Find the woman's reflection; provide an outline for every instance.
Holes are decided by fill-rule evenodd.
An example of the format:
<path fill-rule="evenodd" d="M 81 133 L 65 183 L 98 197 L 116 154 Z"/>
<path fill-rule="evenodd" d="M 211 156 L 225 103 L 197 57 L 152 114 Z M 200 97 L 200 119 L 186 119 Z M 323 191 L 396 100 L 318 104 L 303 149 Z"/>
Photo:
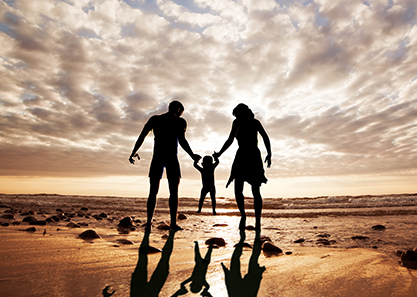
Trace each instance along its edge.
<path fill-rule="evenodd" d="M 195 264 L 194 269 L 191 276 L 186 280 L 181 283 L 181 287 L 172 297 L 183 295 L 188 292 L 185 286 L 187 283 L 191 282 L 190 286 L 190 290 L 192 293 L 196 293 L 200 292 L 204 285 L 204 289 L 201 293 L 201 296 L 212 296 L 208 291 L 210 287 L 205 278 L 209 264 L 211 259 L 211 255 L 213 247 L 210 245 L 204 259 L 202 258 L 199 250 L 199 246 L 197 241 L 195 241 L 195 246 L 194 250 L 195 254 Z"/>
<path fill-rule="evenodd" d="M 173 247 L 175 230 L 170 230 L 168 238 L 162 250 L 161 258 L 149 282 L 147 281 L 148 277 L 147 267 L 148 263 L 149 239 L 150 231 L 145 231 L 144 237 L 139 249 L 139 256 L 137 265 L 132 275 L 130 297 L 147 296 L 158 296 L 169 274 L 169 260 L 172 253 Z"/>
<path fill-rule="evenodd" d="M 259 265 L 258 261 L 261 251 L 260 230 L 256 231 L 252 254 L 249 261 L 248 273 L 242 278 L 241 273 L 241 267 L 240 258 L 241 256 L 245 238 L 245 231 L 241 230 L 240 235 L 241 237 L 239 242 L 236 246 L 231 259 L 230 269 L 226 268 L 222 262 L 221 265 L 224 271 L 226 285 L 229 297 L 253 297 L 257 296 L 262 278 L 262 275 L 266 268 Z"/>

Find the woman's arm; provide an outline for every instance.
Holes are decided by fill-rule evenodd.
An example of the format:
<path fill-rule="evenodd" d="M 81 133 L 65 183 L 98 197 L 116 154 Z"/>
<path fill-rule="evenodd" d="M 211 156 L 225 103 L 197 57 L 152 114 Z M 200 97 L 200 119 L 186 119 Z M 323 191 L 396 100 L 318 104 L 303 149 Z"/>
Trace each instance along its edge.
<path fill-rule="evenodd" d="M 267 164 L 268 169 L 271 165 L 271 157 L 272 157 L 270 141 L 269 137 L 266 132 L 261 123 L 259 121 L 259 132 L 262 137 L 267 151 L 267 155 L 265 159 L 265 163 L 267 163 Z"/>
<path fill-rule="evenodd" d="M 219 152 L 213 154 L 213 157 L 218 158 L 228 149 L 233 142 L 238 130 L 239 129 L 237 124 L 235 119 L 235 121 L 233 121 L 232 127 L 228 138 L 224 144 Z"/>

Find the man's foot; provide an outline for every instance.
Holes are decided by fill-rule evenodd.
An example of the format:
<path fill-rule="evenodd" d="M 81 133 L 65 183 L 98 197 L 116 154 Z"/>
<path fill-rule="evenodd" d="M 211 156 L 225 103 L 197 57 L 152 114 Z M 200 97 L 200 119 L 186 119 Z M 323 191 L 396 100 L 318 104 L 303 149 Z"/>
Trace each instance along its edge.
<path fill-rule="evenodd" d="M 213 211 L 213 215 L 217 215 L 216 211 Z"/>
<path fill-rule="evenodd" d="M 178 225 L 172 225 L 174 226 L 170 225 L 171 229 L 177 231 L 183 230 L 183 228 Z"/>
<path fill-rule="evenodd" d="M 197 210 L 197 213 L 201 213 L 201 210 Z"/>

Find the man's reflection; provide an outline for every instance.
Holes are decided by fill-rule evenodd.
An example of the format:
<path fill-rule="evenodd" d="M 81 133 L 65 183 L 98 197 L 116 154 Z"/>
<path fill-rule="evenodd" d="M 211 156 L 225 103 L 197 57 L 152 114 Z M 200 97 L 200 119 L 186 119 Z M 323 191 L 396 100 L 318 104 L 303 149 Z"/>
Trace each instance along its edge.
<path fill-rule="evenodd" d="M 194 269 L 191 276 L 186 280 L 181 283 L 181 288 L 171 297 L 174 297 L 186 294 L 188 292 L 185 286 L 187 283 L 191 282 L 190 289 L 192 293 L 196 293 L 200 292 L 204 285 L 204 289 L 201 293 L 201 296 L 212 296 L 208 291 L 210 287 L 205 278 L 209 264 L 211 259 L 211 255 L 213 247 L 210 245 L 204 259 L 202 258 L 199 250 L 199 246 L 197 241 L 195 241 L 195 246 L 194 250 L 195 254 L 195 264 Z"/>
<path fill-rule="evenodd" d="M 261 251 L 260 230 L 256 231 L 252 254 L 249 261 L 248 273 L 242 278 L 241 273 L 241 269 L 240 256 L 241 258 L 245 237 L 245 232 L 243 229 L 240 233 L 241 238 L 238 244 L 237 244 L 233 253 L 230 265 L 230 269 L 226 268 L 222 262 L 221 265 L 224 271 L 226 285 L 229 297 L 253 297 L 257 296 L 262 278 L 262 275 L 266 268 L 259 265 L 258 261 Z"/>
<path fill-rule="evenodd" d="M 147 267 L 148 263 L 149 239 L 150 231 L 145 231 L 144 237 L 139 249 L 139 256 L 137 265 L 132 275 L 130 296 L 132 297 L 147 296 L 158 296 L 169 274 L 169 260 L 172 253 L 173 247 L 175 230 L 170 230 L 168 238 L 162 250 L 161 258 L 149 282 L 147 281 L 148 277 Z"/>

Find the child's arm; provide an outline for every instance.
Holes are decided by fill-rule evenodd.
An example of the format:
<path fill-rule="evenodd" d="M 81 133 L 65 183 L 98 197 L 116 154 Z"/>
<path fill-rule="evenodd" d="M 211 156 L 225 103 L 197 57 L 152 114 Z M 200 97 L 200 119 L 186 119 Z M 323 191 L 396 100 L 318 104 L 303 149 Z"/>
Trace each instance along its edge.
<path fill-rule="evenodd" d="M 198 171 L 202 172 L 203 169 L 201 169 L 203 168 L 198 165 L 198 161 L 194 161 L 193 165 Z"/>
<path fill-rule="evenodd" d="M 215 154 L 212 155 L 215 162 L 213 164 L 213 168 L 216 168 L 219 164 L 219 160 L 217 155 Z"/>

